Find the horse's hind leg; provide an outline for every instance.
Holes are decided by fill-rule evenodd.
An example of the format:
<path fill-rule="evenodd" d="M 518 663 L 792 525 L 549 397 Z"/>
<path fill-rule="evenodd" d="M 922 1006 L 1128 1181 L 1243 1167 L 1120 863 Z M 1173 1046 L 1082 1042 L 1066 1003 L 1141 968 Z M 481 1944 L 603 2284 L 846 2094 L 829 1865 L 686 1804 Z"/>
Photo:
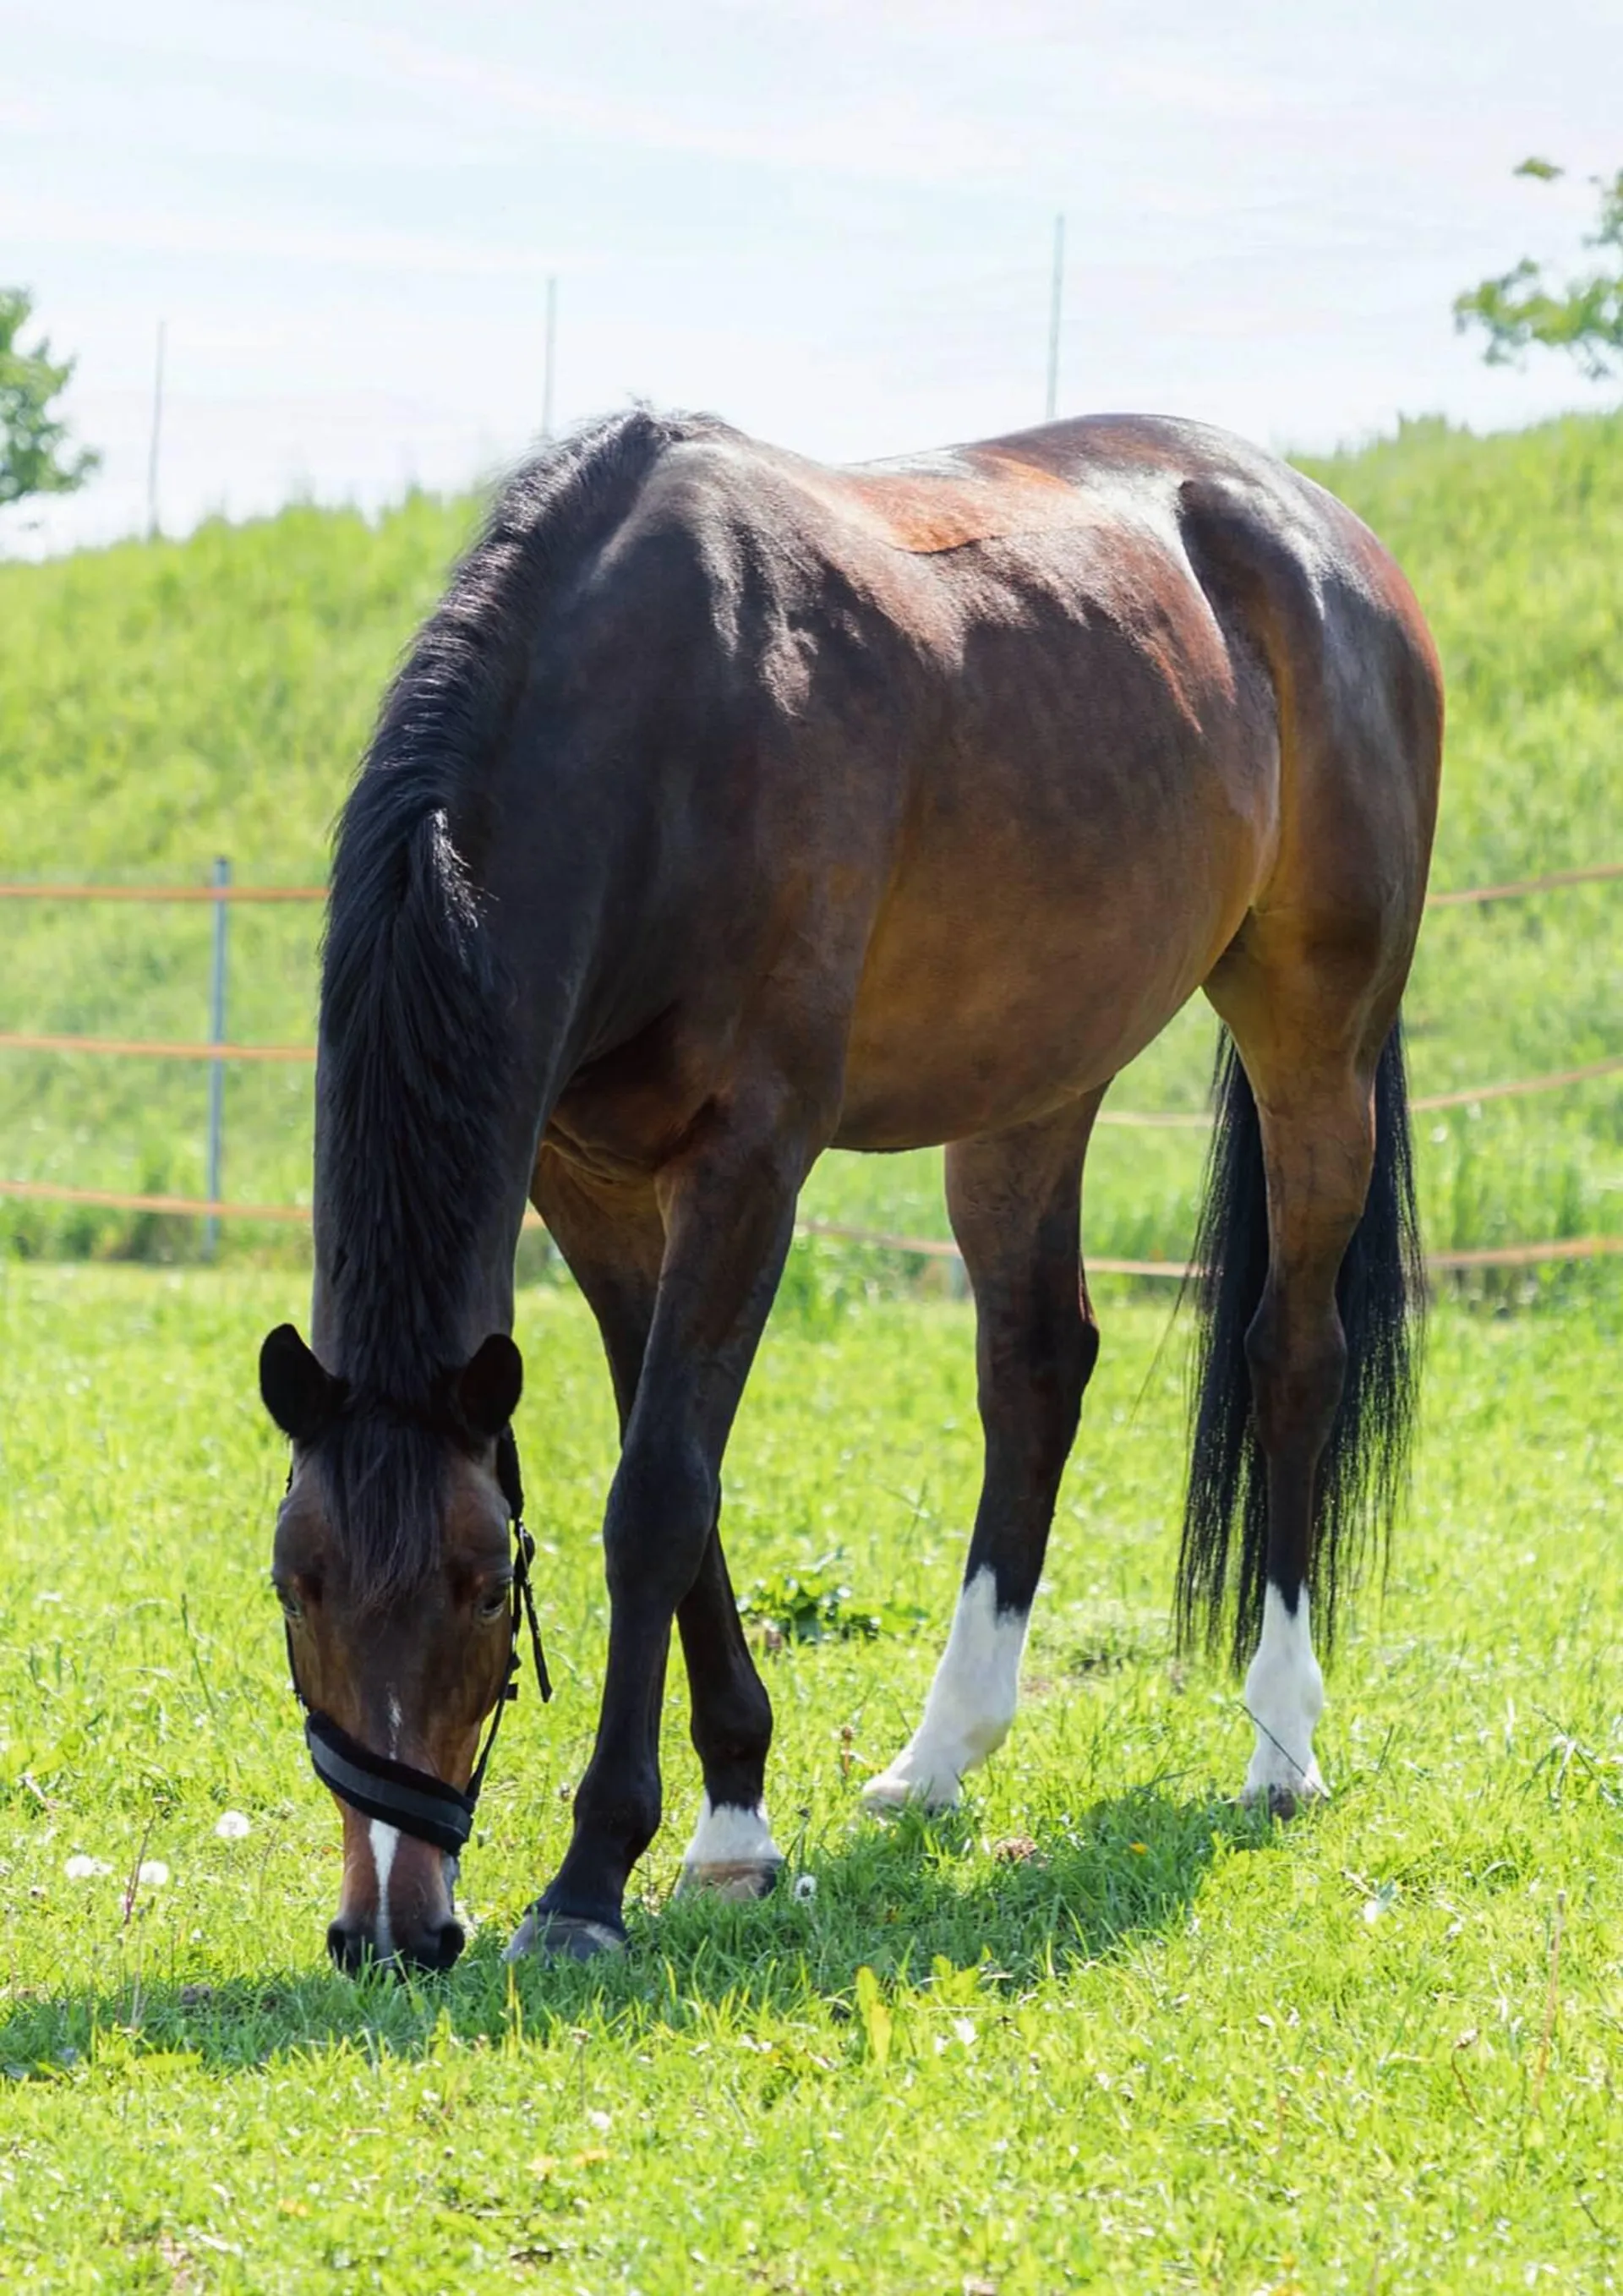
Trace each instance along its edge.
<path fill-rule="evenodd" d="M 764 1776 L 774 1727 L 770 1702 L 744 1639 L 721 1545 L 718 1510 L 697 1579 L 676 1613 L 690 1679 L 691 1732 L 705 1780 L 700 1817 L 684 1858 L 683 1886 L 706 1886 L 732 1896 L 756 1896 L 769 1888 L 783 1860 L 771 1835 L 764 1802 Z M 589 1185 L 548 1150 L 537 1167 L 535 1200 L 597 1319 L 614 1386 L 622 1441 L 634 1402 L 654 1311 L 666 1236 L 654 1191 Z"/>
<path fill-rule="evenodd" d="M 867 1804 L 883 1809 L 914 1800 L 939 1808 L 956 1802 L 963 1774 L 996 1749 L 1014 1718 L 1020 1662 L 1060 1485 L 1099 1345 L 1079 1263 L 1079 1196 L 1082 1165 L 1102 1091 L 1036 1124 L 988 1138 L 956 1144 L 947 1150 L 947 1204 L 976 1301 L 979 1398 L 985 1440 L 984 1479 L 965 1573 L 948 1644 L 934 1677 L 920 1726 L 904 1751 L 865 1789 Z"/>
<path fill-rule="evenodd" d="M 1337 1288 L 1344 1259 L 1365 1212 L 1374 1159 L 1374 1086 L 1377 1066 L 1396 1018 L 1398 983 L 1360 992 L 1340 964 L 1316 964 L 1299 949 L 1268 965 L 1263 933 L 1244 940 L 1208 989 L 1234 1035 L 1250 1086 L 1234 1078 L 1234 1092 L 1254 1101 L 1266 1192 L 1266 1273 L 1243 1340 L 1266 1527 L 1253 1511 L 1242 1570 L 1239 1620 L 1257 1637 L 1243 1693 L 1257 1734 L 1243 1793 L 1283 1813 L 1325 1792 L 1312 1740 L 1324 1704 L 1323 1676 L 1314 1650 L 1308 1588 L 1315 1578 L 1333 1593 L 1334 1551 L 1315 1557 L 1316 1537 L 1333 1541 L 1338 1523 L 1324 1521 L 1322 1474 L 1346 1382 L 1349 1357 Z"/>

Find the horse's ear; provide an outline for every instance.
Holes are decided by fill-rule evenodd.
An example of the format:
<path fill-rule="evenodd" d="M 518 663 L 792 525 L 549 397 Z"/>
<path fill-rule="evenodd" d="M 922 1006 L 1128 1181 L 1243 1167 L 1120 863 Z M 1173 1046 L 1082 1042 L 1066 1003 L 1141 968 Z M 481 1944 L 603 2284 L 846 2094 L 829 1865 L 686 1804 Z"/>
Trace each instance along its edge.
<path fill-rule="evenodd" d="M 494 1440 L 509 1423 L 521 1396 L 523 1375 L 521 1354 L 514 1342 L 506 1334 L 492 1333 L 451 1383 L 456 1414 L 473 1434 Z"/>
<path fill-rule="evenodd" d="M 262 1343 L 259 1360 L 260 1392 L 266 1409 L 279 1428 L 296 1443 L 309 1444 L 324 1431 L 337 1412 L 343 1397 L 344 1382 L 327 1373 L 291 1323 L 274 1328 Z"/>

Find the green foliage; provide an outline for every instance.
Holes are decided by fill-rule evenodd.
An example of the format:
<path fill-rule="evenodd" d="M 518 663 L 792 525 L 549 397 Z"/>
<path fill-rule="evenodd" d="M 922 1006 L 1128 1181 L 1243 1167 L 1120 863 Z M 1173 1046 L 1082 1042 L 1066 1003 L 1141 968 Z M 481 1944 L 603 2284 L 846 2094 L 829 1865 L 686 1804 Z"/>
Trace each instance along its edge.
<path fill-rule="evenodd" d="M 1251 1735 L 1234 1682 L 1169 1661 L 1166 1614 L 1181 1465 L 1181 1349 L 1161 1353 L 1166 1309 L 1107 1301 L 1103 1354 L 1061 1503 L 1014 1731 L 954 1818 L 870 1824 L 857 1793 L 914 1724 L 949 1622 L 979 1473 L 971 1312 L 952 1303 L 852 1301 L 835 1341 L 775 1319 L 734 1433 L 725 1521 L 740 1584 L 839 1544 L 853 1584 L 923 1603 L 928 1634 L 789 1645 L 765 1669 L 777 1717 L 769 1801 L 791 1870 L 771 1900 L 742 1908 L 671 1895 L 700 1784 L 676 1662 L 663 1746 L 668 1822 L 633 1879 L 632 1953 L 615 1965 L 503 1968 L 503 1941 L 561 1853 L 594 1724 L 606 1627 L 599 1530 L 616 1421 L 595 1329 L 571 1294 L 527 1290 L 516 1325 L 532 1373 L 519 1414 L 555 1702 L 524 1697 L 505 1727 L 464 1869 L 473 1939 L 447 1980 L 350 1985 L 325 1967 L 322 1935 L 337 1903 L 339 1824 L 306 1765 L 265 1568 L 285 1456 L 252 1390 L 259 1334 L 300 1306 L 298 1273 L 0 1267 L 0 2279 L 53 2291 L 551 2291 L 646 2296 L 902 2296 L 964 2288 L 1463 2296 L 1605 2289 L 1623 2233 L 1619 1939 L 1623 1936 L 1623 1740 L 1617 1695 L 1623 1521 L 1616 1436 L 1616 1304 L 1526 1317 L 1438 1313 L 1414 1494 L 1385 1587 L 1357 1605 L 1318 1741 L 1334 1800 L 1288 1829 L 1234 1806 Z M 138 1857 L 168 1871 L 124 1904 Z"/>
<path fill-rule="evenodd" d="M 20 289 L 0 289 L 0 510 L 36 495 L 75 492 L 99 466 L 100 455 L 88 450 L 69 453 L 67 425 L 52 413 L 52 406 L 71 378 L 75 361 L 53 362 L 48 343 L 43 338 L 25 351 L 19 340 L 32 314 L 32 298 Z"/>
<path fill-rule="evenodd" d="M 130 543 L 39 566 L 0 566 L 0 779 L 7 875 L 203 882 L 215 852 L 230 854 L 240 880 L 320 882 L 328 834 L 386 677 L 470 529 L 474 506 L 414 496 L 379 521 L 302 507 L 255 525 L 208 525 L 184 543 Z M 1462 886 L 1623 857 L 1623 416 L 1574 418 L 1520 433 L 1479 439 L 1432 422 L 1308 467 L 1387 539 L 1410 573 L 1439 641 L 1450 696 L 1448 752 L 1435 882 Z M 1421 1094 L 1579 1065 L 1623 1049 L 1623 892 L 1603 884 L 1490 909 L 1438 911 L 1427 921 L 1408 1003 L 1414 1082 Z M 1422 1119 L 1419 1158 L 1427 1234 L 1439 1249 L 1623 1228 L 1623 1086 L 1614 1078 L 1536 1101 L 1492 1103 Z M 197 1040 L 207 1031 L 209 925 L 206 910 L 0 904 L 0 1029 Z M 201 1193 L 206 1088 L 201 1070 L 132 1061 L 0 1053 L 0 1175 L 139 1193 Z M 1130 1132 L 1103 1127 L 1090 1154 L 1086 1234 L 1093 1253 L 1177 1260 L 1188 1250 L 1204 1144 L 1201 1131 Z M 309 1070 L 241 1067 L 226 1078 L 226 1193 L 241 1202 L 292 1202 L 309 1194 Z M 318 909 L 234 911 L 229 1029 L 247 1042 L 310 1042 Z M 946 1236 L 939 1153 L 824 1159 L 806 1192 L 807 1213 L 906 1235 Z M 832 1342 L 874 1290 L 946 1288 L 942 1263 L 820 1239 L 792 1253 L 784 1287 L 807 1331 Z M 0 1203 L 0 1248 L 40 1256 L 188 1255 L 195 1231 L 114 1211 Z M 1212 1020 L 1199 999 L 1115 1086 L 1110 1106 L 1200 1111 L 1210 1070 Z M 232 1226 L 222 1242 L 227 1255 L 292 1258 L 308 1248 L 296 1231 Z"/>
<path fill-rule="evenodd" d="M 1597 268 L 1553 289 L 1546 282 L 1543 265 L 1525 258 L 1507 272 L 1459 295 L 1454 306 L 1456 328 L 1463 332 L 1474 328 L 1487 335 L 1484 357 L 1489 365 L 1518 364 L 1534 346 L 1570 354 L 1591 380 L 1601 381 L 1623 371 L 1623 266 Z M 1584 243 L 1615 258 L 1623 258 L 1623 169 L 1611 178 L 1591 178 L 1601 196 L 1597 226 Z M 1547 161 L 1530 158 L 1515 172 L 1544 183 L 1558 180 L 1565 171 Z"/>
<path fill-rule="evenodd" d="M 913 1631 L 924 1616 L 916 1605 L 885 1600 L 857 1599 L 846 1578 L 846 1557 L 835 1548 L 812 1562 L 758 1579 L 737 1599 L 741 1617 L 749 1624 L 771 1628 L 786 1642 L 812 1643 L 832 1639 L 875 1639 L 884 1635 Z"/>

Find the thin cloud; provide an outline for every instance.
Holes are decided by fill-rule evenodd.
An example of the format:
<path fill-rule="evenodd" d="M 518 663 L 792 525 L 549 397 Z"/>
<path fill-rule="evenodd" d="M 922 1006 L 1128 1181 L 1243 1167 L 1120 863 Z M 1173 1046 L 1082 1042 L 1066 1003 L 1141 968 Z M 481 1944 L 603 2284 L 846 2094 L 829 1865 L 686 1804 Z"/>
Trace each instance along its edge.
<path fill-rule="evenodd" d="M 275 223 L 241 215 L 130 209 L 117 212 L 49 197 L 29 201 L 15 235 L 31 247 L 85 248 L 94 251 L 266 260 L 343 266 L 379 272 L 437 273 L 471 276 L 541 278 L 559 269 L 559 252 L 436 234 L 307 223 Z M 578 275 L 584 266 L 578 256 L 570 254 L 570 270 Z"/>

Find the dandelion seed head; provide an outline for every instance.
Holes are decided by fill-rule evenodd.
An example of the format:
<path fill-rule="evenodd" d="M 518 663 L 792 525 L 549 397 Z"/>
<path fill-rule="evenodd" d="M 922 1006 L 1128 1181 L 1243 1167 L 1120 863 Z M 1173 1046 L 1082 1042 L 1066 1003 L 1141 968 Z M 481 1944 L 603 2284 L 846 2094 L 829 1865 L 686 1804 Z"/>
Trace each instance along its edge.
<path fill-rule="evenodd" d="M 85 1854 L 77 1854 L 66 1859 L 63 1871 L 69 1879 L 77 1881 L 96 1878 L 107 1874 L 111 1869 L 105 1861 Z"/>
<path fill-rule="evenodd" d="M 226 1810 L 221 1815 L 214 1829 L 216 1835 L 222 1840 L 233 1841 L 243 1839 L 251 1832 L 250 1820 L 243 1814 L 234 1810 Z"/>
<path fill-rule="evenodd" d="M 802 1874 L 795 1879 L 792 1894 L 794 1901 L 805 1903 L 814 1899 L 816 1894 L 817 1884 L 816 1876 L 809 1874 Z"/>
<path fill-rule="evenodd" d="M 170 1869 L 162 1860 L 144 1860 L 139 1866 L 136 1877 L 138 1884 L 152 1888 L 160 1888 L 168 1884 L 171 1879 Z"/>

